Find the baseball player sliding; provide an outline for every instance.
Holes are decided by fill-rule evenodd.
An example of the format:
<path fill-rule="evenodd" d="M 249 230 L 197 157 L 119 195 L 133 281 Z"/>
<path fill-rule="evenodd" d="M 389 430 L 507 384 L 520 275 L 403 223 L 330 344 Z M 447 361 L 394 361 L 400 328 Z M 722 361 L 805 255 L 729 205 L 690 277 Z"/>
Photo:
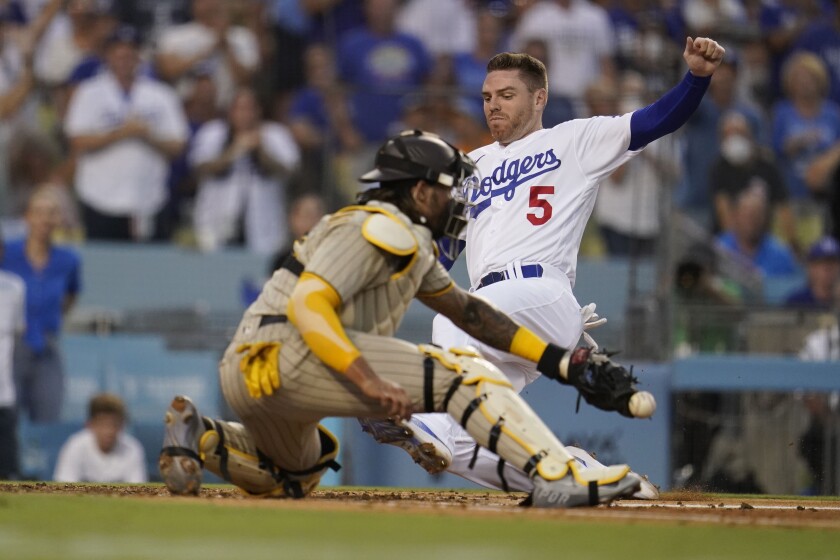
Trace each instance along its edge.
<path fill-rule="evenodd" d="M 392 337 L 414 296 L 487 347 L 501 349 L 535 365 L 545 375 L 577 387 L 583 395 L 614 409 L 649 412 L 652 405 L 647 394 L 633 389 L 631 375 L 601 353 L 583 348 L 568 350 L 547 342 L 483 300 L 455 286 L 436 256 L 435 241 L 445 237 L 456 240 L 473 206 L 474 163 L 465 155 L 433 134 L 410 131 L 388 141 L 377 153 L 376 168 L 361 179 L 379 184 L 361 195 L 358 206 L 350 206 L 324 218 L 307 236 L 295 242 L 294 253 L 265 285 L 257 301 L 248 308 L 220 364 L 221 389 L 227 402 L 242 420 L 242 424 L 201 417 L 188 397 L 176 396 L 165 416 L 166 430 L 159 465 L 166 486 L 175 494 L 199 492 L 202 465 L 252 495 L 302 497 L 314 490 L 326 468 L 337 467 L 338 440 L 318 423 L 323 417 L 340 416 L 407 419 L 416 411 L 451 413 L 475 440 L 532 477 L 531 503 L 538 507 L 568 507 L 600 504 L 637 491 L 642 480 L 625 465 L 583 469 L 522 399 L 501 371 L 469 350 L 417 346 Z"/>
<path fill-rule="evenodd" d="M 680 128 L 695 111 L 726 51 L 710 38 L 688 38 L 683 55 L 689 69 L 683 80 L 653 104 L 622 116 L 572 120 L 544 130 L 541 117 L 547 101 L 548 79 L 543 63 L 525 54 L 500 53 L 490 60 L 482 91 L 486 121 L 495 143 L 472 151 L 481 185 L 474 195 L 465 237 L 467 265 L 471 284 L 471 290 L 538 335 L 565 348 L 574 348 L 582 334 L 585 316 L 573 293 L 577 255 L 585 225 L 593 210 L 599 183 L 651 142 Z M 381 442 L 400 446 L 431 474 L 446 470 L 488 487 L 531 492 L 532 480 L 522 471 L 474 441 L 450 416 L 423 414 L 406 423 L 362 420 L 362 427 Z M 440 314 L 434 321 L 433 341 L 442 347 L 476 347 L 483 357 L 502 370 L 517 392 L 541 374 L 533 363 L 487 345 Z M 585 451 L 566 447 L 584 466 L 601 465 Z M 637 498 L 657 498 L 658 490 L 645 480 Z M 452 247 L 442 240 L 451 256 L 463 249 L 464 240 Z M 644 416 L 621 409 L 624 415 Z M 598 407 L 597 399 L 586 399 Z M 452 259 L 442 258 L 450 267 Z"/>

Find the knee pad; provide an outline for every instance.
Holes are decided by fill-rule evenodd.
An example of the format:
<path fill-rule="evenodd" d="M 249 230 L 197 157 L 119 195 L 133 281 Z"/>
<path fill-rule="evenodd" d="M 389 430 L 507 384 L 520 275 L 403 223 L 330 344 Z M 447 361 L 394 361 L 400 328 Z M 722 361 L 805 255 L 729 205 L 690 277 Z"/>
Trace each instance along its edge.
<path fill-rule="evenodd" d="M 432 347 L 421 347 L 422 351 L 459 374 L 450 387 L 442 404 L 442 408 L 456 419 L 460 424 L 477 442 L 515 466 L 522 469 L 530 476 L 537 474 L 548 481 L 564 477 L 569 472 L 569 463 L 573 458 L 554 435 L 516 392 L 509 381 L 501 371 L 471 349 L 453 349 L 448 352 Z"/>
<path fill-rule="evenodd" d="M 238 423 L 204 418 L 208 428 L 201 437 L 199 443 L 199 451 L 205 467 L 218 476 L 235 485 L 247 494 L 257 497 L 282 497 L 303 498 L 316 488 L 327 468 L 337 470 L 341 467 L 335 460 L 339 451 L 338 439 L 323 426 L 317 425 L 321 442 L 321 455 L 315 466 L 304 471 L 289 471 L 278 468 L 270 459 L 257 449 L 244 427 Z"/>

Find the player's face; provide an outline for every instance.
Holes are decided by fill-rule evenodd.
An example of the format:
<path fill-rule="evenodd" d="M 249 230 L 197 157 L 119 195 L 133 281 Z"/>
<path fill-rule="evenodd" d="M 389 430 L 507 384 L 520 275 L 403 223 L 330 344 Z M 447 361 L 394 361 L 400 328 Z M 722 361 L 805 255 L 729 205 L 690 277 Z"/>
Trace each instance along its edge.
<path fill-rule="evenodd" d="M 486 121 L 491 134 L 495 140 L 504 145 L 516 141 L 541 128 L 541 112 L 539 108 L 544 105 L 544 99 L 540 100 L 540 93 L 545 91 L 529 92 L 526 84 L 520 77 L 519 70 L 497 70 L 489 73 L 485 79 L 482 91 Z"/>

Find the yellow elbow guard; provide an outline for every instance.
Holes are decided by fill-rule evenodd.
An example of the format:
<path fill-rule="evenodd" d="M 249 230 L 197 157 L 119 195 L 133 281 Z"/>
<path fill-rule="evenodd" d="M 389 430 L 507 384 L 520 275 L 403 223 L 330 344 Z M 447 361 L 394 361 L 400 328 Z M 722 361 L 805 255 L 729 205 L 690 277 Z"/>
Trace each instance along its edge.
<path fill-rule="evenodd" d="M 527 328 L 520 326 L 513 337 L 509 351 L 510 353 L 522 358 L 529 360 L 535 363 L 539 362 L 548 344 Z"/>
<path fill-rule="evenodd" d="M 360 352 L 348 338 L 336 311 L 341 302 L 340 297 L 333 287 L 313 273 L 303 272 L 288 302 L 287 314 L 291 323 L 297 328 L 307 345 L 317 357 L 330 367 L 340 372 L 344 372 L 356 358 L 360 357 Z"/>

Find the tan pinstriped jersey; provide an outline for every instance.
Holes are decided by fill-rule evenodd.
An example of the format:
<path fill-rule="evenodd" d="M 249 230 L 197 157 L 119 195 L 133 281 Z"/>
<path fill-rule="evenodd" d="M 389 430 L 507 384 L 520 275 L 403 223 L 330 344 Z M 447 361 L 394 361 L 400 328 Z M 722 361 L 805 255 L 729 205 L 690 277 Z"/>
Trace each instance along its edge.
<path fill-rule="evenodd" d="M 304 238 L 295 244 L 295 255 L 305 266 L 306 271 L 318 276 L 330 284 L 342 298 L 339 313 L 342 325 L 346 328 L 391 337 L 396 331 L 412 299 L 418 294 L 430 294 L 444 291 L 452 285 L 452 280 L 437 260 L 430 231 L 425 227 L 413 223 L 392 204 L 371 201 L 366 207 L 349 207 L 326 217 Z M 416 242 L 416 250 L 406 256 L 398 256 L 377 247 L 362 235 L 363 225 L 379 209 L 404 224 Z M 285 314 L 288 300 L 298 278 L 285 269 L 279 269 L 265 285 L 258 299 L 248 310 L 246 315 L 264 315 Z"/>

